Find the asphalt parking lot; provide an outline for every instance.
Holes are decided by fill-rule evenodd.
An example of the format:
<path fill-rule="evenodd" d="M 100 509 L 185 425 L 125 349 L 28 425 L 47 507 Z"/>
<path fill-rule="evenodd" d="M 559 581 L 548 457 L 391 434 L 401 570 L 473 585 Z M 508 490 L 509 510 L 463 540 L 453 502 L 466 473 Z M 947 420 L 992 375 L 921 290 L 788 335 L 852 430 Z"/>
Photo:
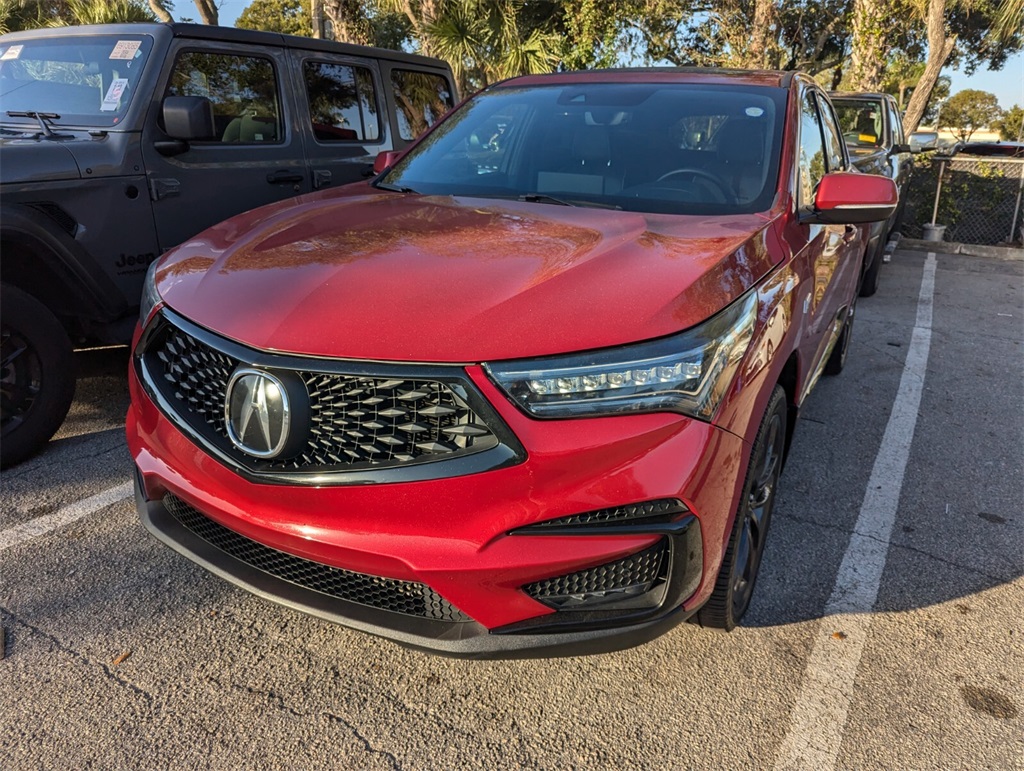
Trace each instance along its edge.
<path fill-rule="evenodd" d="M 65 425 L 43 454 L 0 476 L 0 620 L 7 637 L 0 669 L 0 768 L 321 768 L 344 769 L 579 768 L 1024 769 L 1024 261 L 899 250 L 884 270 L 879 294 L 860 301 L 848 368 L 837 378 L 824 378 L 806 404 L 787 467 L 755 599 L 743 627 L 728 635 L 687 624 L 638 649 L 575 659 L 475 662 L 439 658 L 344 629 L 252 597 L 177 556 L 142 530 L 128 494 L 131 464 L 123 439 L 125 349 L 81 353 L 78 397 Z"/>

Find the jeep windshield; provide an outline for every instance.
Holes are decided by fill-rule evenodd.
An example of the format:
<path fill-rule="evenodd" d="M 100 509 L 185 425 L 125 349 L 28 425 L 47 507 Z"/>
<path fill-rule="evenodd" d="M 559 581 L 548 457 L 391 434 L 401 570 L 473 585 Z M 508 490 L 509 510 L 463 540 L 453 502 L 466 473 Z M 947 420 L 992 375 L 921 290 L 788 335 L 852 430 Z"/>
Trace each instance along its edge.
<path fill-rule="evenodd" d="M 7 113 L 41 113 L 60 116 L 46 119 L 53 126 L 115 127 L 122 120 L 133 97 L 152 46 L 152 38 L 147 35 L 119 34 L 24 39 L 0 45 L 0 122 L 39 125 L 34 117 Z"/>
<path fill-rule="evenodd" d="M 738 214 L 770 209 L 777 186 L 786 90 L 769 87 L 632 82 L 628 83 L 566 83 L 526 87 L 498 87 L 475 96 L 415 146 L 377 183 L 384 189 L 413 191 L 428 195 L 453 195 L 529 201 L 541 204 L 587 206 L 655 213 Z"/>

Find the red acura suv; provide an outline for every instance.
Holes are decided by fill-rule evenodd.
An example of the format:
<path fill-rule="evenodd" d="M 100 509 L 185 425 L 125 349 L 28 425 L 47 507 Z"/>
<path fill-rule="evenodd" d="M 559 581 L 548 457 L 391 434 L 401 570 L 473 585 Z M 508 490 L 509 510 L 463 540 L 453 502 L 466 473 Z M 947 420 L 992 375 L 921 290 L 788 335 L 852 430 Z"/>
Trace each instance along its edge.
<path fill-rule="evenodd" d="M 149 272 L 132 357 L 127 437 L 136 465 L 137 505 L 143 523 L 158 539 L 216 574 L 270 600 L 409 645 L 461 656 L 572 655 L 638 644 L 687 618 L 729 630 L 749 608 L 782 466 L 799 409 L 820 375 L 842 369 L 850 340 L 867 222 L 887 219 L 898 200 L 891 180 L 852 171 L 829 98 L 810 78 L 794 73 L 656 69 L 527 76 L 500 83 L 469 99 L 399 157 L 388 153 L 375 180 L 287 200 L 225 221 L 170 252 Z"/>

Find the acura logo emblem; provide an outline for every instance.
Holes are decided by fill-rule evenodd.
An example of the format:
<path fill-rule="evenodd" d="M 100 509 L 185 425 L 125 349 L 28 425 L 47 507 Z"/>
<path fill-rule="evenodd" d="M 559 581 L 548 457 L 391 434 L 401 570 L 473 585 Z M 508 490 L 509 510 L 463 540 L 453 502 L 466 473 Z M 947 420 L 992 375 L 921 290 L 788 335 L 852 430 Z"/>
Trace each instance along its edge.
<path fill-rule="evenodd" d="M 225 401 L 225 416 L 228 435 L 233 444 L 245 453 L 258 458 L 272 458 L 278 456 L 289 442 L 289 436 L 292 425 L 292 409 L 287 388 L 281 379 L 263 370 L 244 368 L 235 371 L 229 381 Z"/>

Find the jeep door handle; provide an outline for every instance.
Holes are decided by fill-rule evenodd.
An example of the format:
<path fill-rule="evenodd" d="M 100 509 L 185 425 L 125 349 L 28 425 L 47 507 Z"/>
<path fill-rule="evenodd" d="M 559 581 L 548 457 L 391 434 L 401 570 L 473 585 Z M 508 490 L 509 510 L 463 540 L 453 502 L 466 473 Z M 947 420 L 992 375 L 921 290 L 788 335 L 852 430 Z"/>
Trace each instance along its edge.
<path fill-rule="evenodd" d="M 298 173 L 293 172 L 286 170 L 280 170 L 268 174 L 267 179 L 268 183 L 275 184 L 283 184 L 298 183 L 303 180 L 303 175 Z"/>

